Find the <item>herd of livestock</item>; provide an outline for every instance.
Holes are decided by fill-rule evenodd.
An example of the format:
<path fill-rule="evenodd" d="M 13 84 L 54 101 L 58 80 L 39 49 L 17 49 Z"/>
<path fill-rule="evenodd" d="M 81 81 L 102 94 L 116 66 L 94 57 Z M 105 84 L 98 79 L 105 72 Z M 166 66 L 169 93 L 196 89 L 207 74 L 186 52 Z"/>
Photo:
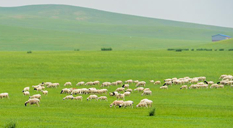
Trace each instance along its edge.
<path fill-rule="evenodd" d="M 113 82 L 102 82 L 101 86 L 99 81 L 90 82 L 86 82 L 86 83 L 82 81 L 77 83 L 76 86 L 80 86 L 84 85 L 86 87 L 89 85 L 99 85 L 103 88 L 97 89 L 93 86 L 89 88 L 63 88 L 60 93 L 61 94 L 69 94 L 63 98 L 63 100 L 67 100 L 69 99 L 74 100 L 78 100 L 82 101 L 83 99 L 83 94 L 89 95 L 86 100 L 88 101 L 91 100 L 103 100 L 108 101 L 107 95 L 116 97 L 116 100 L 111 103 L 110 107 L 132 107 L 133 109 L 133 104 L 134 102 L 130 100 L 126 101 L 124 101 L 126 96 L 130 96 L 133 91 L 141 92 L 141 95 L 152 95 L 152 90 L 151 92 L 150 88 L 145 88 L 147 82 L 143 81 L 133 80 L 129 79 L 131 80 L 126 80 L 124 83 L 120 80 Z M 176 85 L 181 85 L 180 89 L 185 89 L 216 88 L 223 88 L 228 85 L 229 86 L 233 87 L 233 76 L 231 75 L 221 75 L 219 79 L 220 79 L 219 82 L 215 83 L 212 81 L 206 81 L 206 77 L 198 77 L 192 78 L 188 77 L 180 78 L 165 79 L 162 85 L 161 81 L 157 81 L 151 80 L 149 82 L 154 84 L 155 85 L 161 85 L 159 89 L 168 89 L 169 86 Z M 44 95 L 48 95 L 48 91 L 44 89 L 47 88 L 56 88 L 60 86 L 60 84 L 58 83 L 46 82 L 42 82 L 41 84 L 35 85 L 32 86 L 33 90 L 35 90 L 42 93 L 33 95 L 30 96 L 30 87 L 25 87 L 22 92 L 23 92 L 23 95 L 27 95 L 29 96 L 29 100 L 25 102 L 25 107 L 28 104 L 32 105 L 35 104 L 39 106 L 39 105 L 41 98 L 41 94 L 42 94 Z M 135 106 L 138 107 L 152 107 L 153 101 L 148 99 L 143 99 Z M 116 86 L 118 85 L 121 87 L 117 87 L 115 91 L 109 93 L 107 87 L 112 86 Z M 10 98 L 8 93 L 0 93 L 0 99 L 6 98 Z M 63 85 L 66 86 L 72 86 L 72 82 L 67 82 Z M 132 86 L 135 85 L 136 89 L 131 89 L 130 87 Z M 105 95 L 103 96 L 97 96 L 97 94 L 101 95 Z M 80 96 L 75 96 L 78 95 Z"/>

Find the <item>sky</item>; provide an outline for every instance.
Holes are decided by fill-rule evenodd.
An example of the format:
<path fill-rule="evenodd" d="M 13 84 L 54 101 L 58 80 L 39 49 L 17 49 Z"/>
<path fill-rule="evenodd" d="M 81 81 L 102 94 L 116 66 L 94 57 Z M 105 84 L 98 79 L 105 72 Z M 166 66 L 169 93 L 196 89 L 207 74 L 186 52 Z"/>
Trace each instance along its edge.
<path fill-rule="evenodd" d="M 218 26 L 229 27 L 233 28 L 233 0 L 0 0 L 0 7 L 4 7 L 21 6 L 25 5 L 48 4 L 61 4 L 77 6 L 90 8 L 119 13 L 135 15 L 140 16 L 171 20 L 187 22 L 202 24 L 213 25 Z"/>

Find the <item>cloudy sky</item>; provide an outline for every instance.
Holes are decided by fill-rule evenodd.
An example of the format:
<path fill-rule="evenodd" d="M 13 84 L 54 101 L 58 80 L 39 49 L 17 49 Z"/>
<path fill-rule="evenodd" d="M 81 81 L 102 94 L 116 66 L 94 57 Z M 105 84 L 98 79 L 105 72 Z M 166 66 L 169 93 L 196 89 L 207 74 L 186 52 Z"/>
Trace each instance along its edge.
<path fill-rule="evenodd" d="M 91 8 L 119 13 L 136 15 L 156 18 L 173 20 L 180 21 L 197 23 L 204 24 L 220 26 L 229 27 L 233 28 L 233 0 L 0 0 L 0 6 L 3 7 L 20 6 L 24 5 L 41 4 L 61 4 L 78 6 Z"/>

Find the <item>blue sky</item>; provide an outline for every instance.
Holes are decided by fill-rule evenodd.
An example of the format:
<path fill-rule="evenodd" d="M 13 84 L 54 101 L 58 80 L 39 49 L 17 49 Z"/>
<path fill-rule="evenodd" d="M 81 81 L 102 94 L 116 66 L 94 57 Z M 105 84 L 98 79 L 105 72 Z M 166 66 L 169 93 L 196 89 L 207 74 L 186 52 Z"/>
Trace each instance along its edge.
<path fill-rule="evenodd" d="M 233 0 L 0 0 L 0 6 L 4 7 L 6 6 L 10 7 L 12 6 L 16 6 L 40 4 L 61 4 L 78 6 L 85 7 L 114 12 L 141 16 L 148 17 L 164 19 L 180 21 L 212 25 L 218 26 L 229 27 L 233 28 Z"/>

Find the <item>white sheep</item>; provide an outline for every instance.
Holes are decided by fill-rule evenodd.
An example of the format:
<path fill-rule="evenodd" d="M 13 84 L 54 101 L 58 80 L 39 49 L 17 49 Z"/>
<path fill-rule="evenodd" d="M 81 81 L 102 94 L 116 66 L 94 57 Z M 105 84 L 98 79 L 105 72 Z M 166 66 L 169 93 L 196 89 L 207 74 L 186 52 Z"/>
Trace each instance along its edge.
<path fill-rule="evenodd" d="M 87 99 L 87 101 L 93 99 L 94 99 L 98 100 L 98 96 L 96 95 L 90 95 Z"/>
<path fill-rule="evenodd" d="M 30 92 L 26 91 L 24 91 L 23 94 L 26 95 L 30 95 Z"/>
<path fill-rule="evenodd" d="M 145 91 L 141 94 L 142 96 L 145 95 L 152 95 L 152 91 L 148 90 L 146 91 Z"/>
<path fill-rule="evenodd" d="M 125 97 L 126 96 L 130 96 L 131 93 L 129 92 L 124 92 Z"/>
<path fill-rule="evenodd" d="M 70 99 L 73 99 L 73 95 L 69 95 L 65 97 L 64 96 L 63 100 L 68 99 L 66 100 Z"/>
<path fill-rule="evenodd" d="M 77 97 L 73 97 L 72 99 L 77 100 L 81 100 L 82 102 L 83 97 L 81 96 L 75 96 Z"/>
<path fill-rule="evenodd" d="M 121 104 L 125 101 L 121 100 L 117 100 L 113 101 L 110 105 L 110 107 L 114 106 L 115 109 L 116 106 L 120 106 L 120 104 Z"/>
<path fill-rule="evenodd" d="M 112 82 L 111 85 L 118 85 L 117 82 Z"/>
<path fill-rule="evenodd" d="M 154 84 L 156 85 L 160 85 L 162 83 L 159 81 L 155 81 Z"/>
<path fill-rule="evenodd" d="M 180 89 L 188 89 L 188 86 L 186 85 L 182 85 Z"/>
<path fill-rule="evenodd" d="M 63 85 L 66 86 L 72 86 L 72 83 L 71 82 L 67 82 Z"/>
<path fill-rule="evenodd" d="M 146 82 L 145 81 L 141 81 L 137 83 L 136 86 L 136 87 L 140 86 L 144 86 L 145 88 Z"/>
<path fill-rule="evenodd" d="M 33 98 L 41 99 L 41 95 L 39 94 L 35 94 L 31 96 L 30 95 L 29 99 L 35 99 Z"/>
<path fill-rule="evenodd" d="M 94 82 L 88 82 L 84 85 L 94 85 Z"/>
<path fill-rule="evenodd" d="M 168 89 L 168 86 L 161 86 L 160 89 Z"/>
<path fill-rule="evenodd" d="M 41 90 L 41 91 L 44 95 L 48 95 L 48 91 L 46 90 Z"/>
<path fill-rule="evenodd" d="M 101 86 L 102 87 L 109 87 L 111 84 L 111 82 L 103 82 Z"/>
<path fill-rule="evenodd" d="M 146 103 L 148 107 L 152 107 L 153 101 L 148 99 L 143 99 L 139 102 L 142 103 Z"/>
<path fill-rule="evenodd" d="M 139 92 L 144 90 L 144 88 L 143 87 L 139 87 L 135 89 L 134 90 L 134 91 L 138 91 Z"/>
<path fill-rule="evenodd" d="M 86 83 L 82 81 L 80 82 L 79 82 L 75 85 L 77 86 L 84 85 Z"/>
<path fill-rule="evenodd" d="M 22 92 L 29 91 L 30 89 L 30 87 L 25 87 Z"/>
<path fill-rule="evenodd" d="M 99 96 L 97 100 L 100 100 L 98 99 L 108 101 L 106 96 L 100 96 L 100 98 Z"/>
<path fill-rule="evenodd" d="M 119 108 L 124 107 L 124 108 L 130 106 L 133 108 L 133 101 L 125 101 L 119 105 Z"/>
<path fill-rule="evenodd" d="M 140 102 L 140 103 L 135 106 L 138 107 L 144 107 L 148 108 L 147 103 L 145 102 Z"/>
<path fill-rule="evenodd" d="M 119 93 L 115 91 L 116 92 L 110 92 L 109 95 L 111 96 L 115 96 Z"/>
<path fill-rule="evenodd" d="M 126 89 L 124 88 L 120 87 L 122 88 L 118 88 L 114 91 L 121 92 L 119 91 L 124 91 Z"/>
<path fill-rule="evenodd" d="M 1 93 L 0 95 L 0 99 L 4 98 L 8 98 L 9 100 L 9 94 L 7 93 Z"/>
<path fill-rule="evenodd" d="M 25 106 L 27 106 L 28 102 L 30 105 L 36 104 L 39 108 L 39 104 L 40 100 L 36 98 L 32 98 L 34 99 L 29 99 L 29 100 L 25 102 Z"/>
<path fill-rule="evenodd" d="M 65 88 L 61 90 L 60 94 L 65 93 L 69 94 L 70 92 L 71 94 L 71 90 L 67 88 Z"/>
<path fill-rule="evenodd" d="M 133 83 L 133 80 L 131 79 L 127 80 L 124 82 L 127 83 L 130 84 L 128 83 Z"/>
<path fill-rule="evenodd" d="M 94 81 L 94 83 L 93 81 L 94 85 L 99 85 L 100 83 L 100 81 Z"/>
<path fill-rule="evenodd" d="M 116 98 L 118 99 L 122 99 L 125 100 L 125 95 L 123 94 L 116 94 Z"/>
<path fill-rule="evenodd" d="M 121 86 L 124 88 L 129 88 L 129 84 L 125 84 Z"/>
<path fill-rule="evenodd" d="M 132 92 L 132 89 L 126 89 L 126 92 Z"/>
<path fill-rule="evenodd" d="M 148 80 L 152 83 L 154 83 L 154 80 Z"/>
<path fill-rule="evenodd" d="M 117 80 L 119 81 L 116 81 L 117 85 L 121 85 L 123 82 L 121 80 Z"/>
<path fill-rule="evenodd" d="M 81 94 L 81 89 L 75 89 L 71 91 L 71 95 Z"/>

